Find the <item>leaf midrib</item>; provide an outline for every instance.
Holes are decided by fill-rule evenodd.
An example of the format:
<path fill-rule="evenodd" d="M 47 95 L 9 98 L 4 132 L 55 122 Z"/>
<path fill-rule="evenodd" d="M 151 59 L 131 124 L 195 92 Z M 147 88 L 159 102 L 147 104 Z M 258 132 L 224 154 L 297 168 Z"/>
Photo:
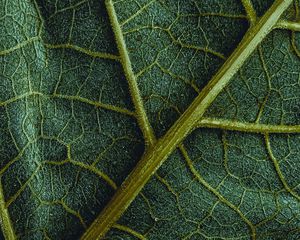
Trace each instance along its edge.
<path fill-rule="evenodd" d="M 218 72 L 202 91 L 189 107 L 162 138 L 152 147 L 148 149 L 143 157 L 104 209 L 84 234 L 81 239 L 85 240 L 102 238 L 109 230 L 114 223 L 123 213 L 148 181 L 153 174 L 162 164 L 178 145 L 196 126 L 199 120 L 213 101 L 238 71 L 243 64 L 268 34 L 276 25 L 280 17 L 294 0 L 276 0 L 271 7 L 257 23 L 257 24 L 250 28 L 239 45 L 233 53 Z M 113 14 L 116 16 L 112 1 L 110 0 L 106 2 L 109 15 Z M 122 37 L 121 27 L 117 23 L 118 32 Z M 129 56 L 127 60 L 130 65 Z"/>

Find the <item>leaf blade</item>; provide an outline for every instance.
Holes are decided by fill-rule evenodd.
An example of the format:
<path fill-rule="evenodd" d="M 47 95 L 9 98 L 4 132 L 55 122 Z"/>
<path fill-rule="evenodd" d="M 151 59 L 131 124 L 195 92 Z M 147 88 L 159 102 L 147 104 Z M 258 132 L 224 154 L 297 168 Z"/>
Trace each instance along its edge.
<path fill-rule="evenodd" d="M 184 139 L 204 113 L 211 103 L 233 76 L 239 69 L 250 55 L 273 28 L 283 13 L 290 5 L 293 1 L 289 0 L 287 1 L 276 1 L 274 4 L 261 19 L 256 26 L 251 29 L 242 41 L 240 45 L 226 62 L 221 69 L 206 87 L 202 91 L 187 110 L 162 138 L 158 141 L 154 147 L 150 149 L 125 181 L 120 189 L 114 196 L 110 202 L 91 226 L 83 235 L 82 239 L 100 238 L 104 236 L 113 224 L 127 208 L 153 174 L 173 151 L 180 142 Z"/>

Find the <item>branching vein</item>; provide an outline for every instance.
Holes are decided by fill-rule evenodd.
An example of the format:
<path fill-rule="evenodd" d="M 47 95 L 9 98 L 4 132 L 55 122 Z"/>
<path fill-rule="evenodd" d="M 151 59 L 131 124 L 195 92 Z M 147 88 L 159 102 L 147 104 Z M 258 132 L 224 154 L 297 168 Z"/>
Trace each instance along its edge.
<path fill-rule="evenodd" d="M 120 217 L 151 177 L 178 145 L 194 128 L 206 110 L 231 79 L 235 75 L 246 60 L 274 27 L 285 10 L 289 7 L 293 0 L 277 0 L 272 6 L 258 22 L 258 23 L 249 30 L 240 44 L 215 76 L 202 91 L 189 107 L 177 121 L 161 139 L 156 142 L 154 146 L 148 149 L 142 159 L 140 160 L 135 168 L 123 183 L 111 200 L 83 236 L 82 239 L 98 239 L 103 237 L 116 221 Z M 123 37 L 118 23 L 113 5 L 111 1 L 107 1 L 108 10 L 114 30 L 117 35 L 119 49 L 123 51 L 121 55 L 123 63 L 127 72 L 127 76 L 136 91 L 138 91 L 130 63 Z"/>
<path fill-rule="evenodd" d="M 286 181 L 284 176 L 280 168 L 279 163 L 275 156 L 274 155 L 271 147 L 270 138 L 268 134 L 265 135 L 265 140 L 268 153 L 274 165 L 276 171 L 280 180 L 284 187 L 287 192 L 289 193 L 299 201 L 300 201 L 300 196 L 290 187 Z"/>
<path fill-rule="evenodd" d="M 251 1 L 252 0 L 241 0 L 245 10 L 247 14 L 247 16 L 252 27 L 255 23 L 256 23 L 257 19 L 256 11 L 255 10 Z"/>
<path fill-rule="evenodd" d="M 75 96 L 59 94 L 48 95 L 38 92 L 29 92 L 12 98 L 2 102 L 0 102 L 0 107 L 5 106 L 22 99 L 32 96 L 39 96 L 49 98 L 57 98 L 64 99 L 72 101 L 76 101 L 88 104 L 97 107 L 116 112 L 130 116 L 135 117 L 135 113 L 127 109 L 116 106 L 110 104 L 106 104 L 99 101 L 95 101 L 79 96 Z"/>
<path fill-rule="evenodd" d="M 114 224 L 113 227 L 114 228 L 118 229 L 119 230 L 123 231 L 130 234 L 135 237 L 141 240 L 146 240 L 146 238 L 141 234 L 126 226 L 118 224 Z"/>
<path fill-rule="evenodd" d="M 23 42 L 19 43 L 13 47 L 11 47 L 11 48 L 0 51 L 0 56 L 9 54 L 10 53 L 14 52 L 14 51 L 19 49 L 29 44 L 39 40 L 39 37 L 33 37 Z"/>
<path fill-rule="evenodd" d="M 280 20 L 276 26 L 276 28 L 283 29 L 285 29 L 293 31 L 300 31 L 300 22 L 296 22 L 284 20 Z"/>
<path fill-rule="evenodd" d="M 146 112 L 144 108 L 142 98 L 140 94 L 136 78 L 134 74 L 128 52 L 124 38 L 112 1 L 108 0 L 106 3 L 108 13 L 113 30 L 115 35 L 115 37 L 120 54 L 121 58 L 121 62 L 128 82 L 130 91 L 134 105 L 136 109 L 138 120 L 139 125 L 143 133 L 146 143 L 147 144 L 151 145 L 155 142 L 155 137 L 147 116 Z"/>
<path fill-rule="evenodd" d="M 273 125 L 269 124 L 251 123 L 242 122 L 230 120 L 223 119 L 203 118 L 198 123 L 198 127 L 201 128 L 215 128 L 233 131 L 249 132 L 260 133 L 300 133 L 300 125 L 293 126 L 287 125 Z"/>
<path fill-rule="evenodd" d="M 193 164 L 193 163 L 183 145 L 181 144 L 179 147 L 184 158 L 187 163 L 188 167 L 199 183 L 201 183 L 206 189 L 212 193 L 222 202 L 238 214 L 241 218 L 249 227 L 251 232 L 251 236 L 253 240 L 257 239 L 256 238 L 256 231 L 255 227 L 247 217 L 233 204 L 225 198 L 215 189 L 206 182 L 196 169 Z"/>
<path fill-rule="evenodd" d="M 2 187 L 2 183 L 0 182 L 0 221 L 3 234 L 6 240 L 15 240 L 16 238 L 12 223 L 11 222 L 8 211 L 5 201 Z M 1 181 L 1 178 L 0 180 Z"/>
<path fill-rule="evenodd" d="M 91 51 L 91 50 L 80 47 L 76 45 L 70 44 L 60 44 L 56 45 L 48 44 L 45 43 L 44 46 L 50 49 L 71 49 L 85 54 L 90 56 L 94 58 L 98 58 L 115 60 L 119 60 L 121 58 L 118 56 L 113 54 L 100 52 Z"/>

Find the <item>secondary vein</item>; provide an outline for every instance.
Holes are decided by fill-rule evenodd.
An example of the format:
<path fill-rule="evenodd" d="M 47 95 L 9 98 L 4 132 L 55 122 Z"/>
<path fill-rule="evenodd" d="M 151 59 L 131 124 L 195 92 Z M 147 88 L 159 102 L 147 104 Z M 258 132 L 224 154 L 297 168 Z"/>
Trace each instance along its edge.
<path fill-rule="evenodd" d="M 270 141 L 270 138 L 268 134 L 266 134 L 265 137 L 265 139 L 267 150 L 271 160 L 272 160 L 274 167 L 281 182 L 285 190 L 288 192 L 299 201 L 300 201 L 300 196 L 296 193 L 294 189 L 290 187 L 285 178 L 284 175 L 281 170 L 280 167 L 278 160 L 276 158 L 273 153 Z"/>
<path fill-rule="evenodd" d="M 284 20 L 280 20 L 276 26 L 276 28 L 289 30 L 294 31 L 300 31 L 300 22 L 296 22 Z"/>
<path fill-rule="evenodd" d="M 8 209 L 7 209 L 4 197 L 2 185 L 1 178 L 0 181 L 0 218 L 1 228 L 4 236 L 6 240 L 13 240 L 17 239 L 15 235 L 14 229 L 9 216 Z"/>
<path fill-rule="evenodd" d="M 179 148 L 187 164 L 188 168 L 190 171 L 195 177 L 198 182 L 204 186 L 207 190 L 213 194 L 222 202 L 238 214 L 243 221 L 247 224 L 250 230 L 251 234 L 251 239 L 254 240 L 256 239 L 256 231 L 255 227 L 251 221 L 244 215 L 240 209 L 233 204 L 223 196 L 207 182 L 205 180 L 196 169 L 194 166 L 193 162 L 190 158 L 183 144 L 182 143 L 179 147 Z"/>
<path fill-rule="evenodd" d="M 126 226 L 118 224 L 114 224 L 113 227 L 114 228 L 115 228 L 122 231 L 132 235 L 133 236 L 141 240 L 146 240 L 146 238 L 141 234 Z"/>
<path fill-rule="evenodd" d="M 204 118 L 199 121 L 197 126 L 200 128 L 216 128 L 233 131 L 249 132 L 258 133 L 300 133 L 300 125 L 294 125 L 296 126 L 288 125 L 274 125 L 270 124 L 252 123 L 243 122 L 231 120 L 221 119 L 208 118 Z"/>
<path fill-rule="evenodd" d="M 95 220 L 90 227 L 82 237 L 82 239 L 102 239 L 112 226 L 120 217 L 139 193 L 150 178 L 168 157 L 183 140 L 194 128 L 206 110 L 217 96 L 228 83 L 231 79 L 238 71 L 246 60 L 274 27 L 285 10 L 289 7 L 293 0 L 276 0 L 272 6 L 265 14 L 256 25 L 249 29 L 245 36 L 237 48 L 218 72 L 184 113 L 161 139 L 156 142 L 154 146 L 150 147 L 146 152 L 135 168 L 123 183 L 116 193 L 100 214 Z M 120 50 L 123 50 L 121 58 L 127 68 L 125 68 L 128 72 L 126 73 L 132 85 L 134 77 L 131 68 L 124 41 L 122 37 L 120 26 L 118 24 L 115 11 L 111 1 L 107 1 L 108 11 L 112 21 L 115 33 L 119 34 L 122 40 L 119 39 Z M 137 90 L 137 85 L 134 84 L 135 90 Z"/>
<path fill-rule="evenodd" d="M 115 36 L 116 41 L 120 55 L 120 57 L 124 72 L 129 85 L 130 92 L 132 99 L 134 105 L 137 113 L 138 122 L 144 136 L 147 145 L 153 145 L 155 141 L 155 137 L 147 116 L 146 112 L 144 108 L 142 98 L 138 86 L 136 77 L 133 71 L 129 55 L 123 35 L 122 30 L 115 11 L 112 1 L 108 0 L 106 3 L 107 10 L 110 20 Z"/>
<path fill-rule="evenodd" d="M 252 26 L 256 23 L 257 17 L 257 15 L 252 3 L 251 0 L 241 0 L 245 10 L 248 18 L 251 25 Z"/>
<path fill-rule="evenodd" d="M 85 54 L 90 56 L 94 58 L 99 58 L 106 59 L 115 60 L 119 61 L 119 56 L 109 53 L 92 51 L 88 49 L 83 48 L 79 46 L 67 43 L 65 44 L 58 44 L 56 45 L 45 43 L 44 46 L 50 49 L 71 49 Z"/>
<path fill-rule="evenodd" d="M 23 42 L 19 43 L 16 45 L 8 49 L 1 50 L 0 52 L 0 56 L 1 56 L 12 53 L 13 52 L 16 50 L 20 49 L 25 46 L 29 44 L 39 40 L 39 37 L 35 36 L 37 37 L 34 37 L 30 38 Z"/>

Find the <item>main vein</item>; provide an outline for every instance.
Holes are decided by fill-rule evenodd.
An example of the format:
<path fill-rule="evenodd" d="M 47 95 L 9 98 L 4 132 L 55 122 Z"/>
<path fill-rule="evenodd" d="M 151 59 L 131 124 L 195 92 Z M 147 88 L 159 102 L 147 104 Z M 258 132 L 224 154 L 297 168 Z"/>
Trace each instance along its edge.
<path fill-rule="evenodd" d="M 125 211 L 141 190 L 150 178 L 179 144 L 194 128 L 198 121 L 203 115 L 206 110 L 217 96 L 228 83 L 232 77 L 236 74 L 245 61 L 274 27 L 282 14 L 294 0 L 276 0 L 272 6 L 265 14 L 256 25 L 249 29 L 242 41 L 233 53 L 218 72 L 189 107 L 163 137 L 156 142 L 154 146 L 150 147 L 146 152 L 135 168 L 127 178 L 110 201 L 83 236 L 82 239 L 101 239 Z M 113 23 L 114 31 L 118 34 L 122 36 L 120 27 L 117 22 L 116 15 L 112 2 L 108 0 L 107 4 L 109 14 Z M 133 80 L 133 76 L 128 55 L 123 51 L 121 58 L 125 65 L 130 71 L 126 73 L 128 78 Z M 123 40 L 118 42 L 120 49 L 126 49 L 123 38 L 120 38 Z M 137 91 L 137 86 L 133 84 L 134 89 Z"/>
<path fill-rule="evenodd" d="M 155 137 L 147 116 L 146 112 L 144 108 L 142 98 L 139 91 L 137 80 L 133 71 L 131 63 L 126 45 L 121 28 L 120 24 L 117 17 L 113 4 L 111 0 L 107 0 L 106 5 L 109 17 L 115 36 L 116 41 L 120 55 L 121 61 L 126 78 L 129 86 L 131 97 L 137 113 L 138 122 L 144 136 L 147 145 L 153 145 L 155 141 Z"/>

